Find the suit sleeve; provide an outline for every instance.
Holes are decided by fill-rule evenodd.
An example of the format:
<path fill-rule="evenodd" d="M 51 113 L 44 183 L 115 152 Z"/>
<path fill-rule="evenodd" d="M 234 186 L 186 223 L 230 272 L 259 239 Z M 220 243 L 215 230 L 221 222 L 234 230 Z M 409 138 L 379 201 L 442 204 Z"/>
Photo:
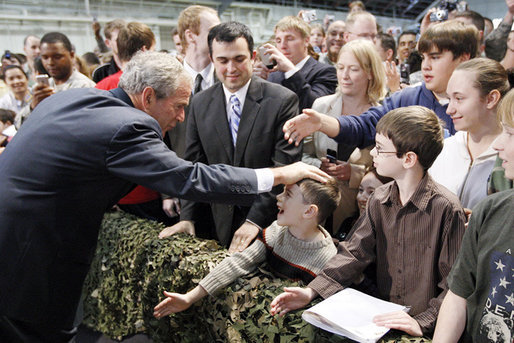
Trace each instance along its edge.
<path fill-rule="evenodd" d="M 290 164 L 301 160 L 302 149 L 302 145 L 296 146 L 283 139 L 283 133 L 282 128 L 285 122 L 297 115 L 299 111 L 298 106 L 298 97 L 292 93 L 288 92 L 285 98 L 282 102 L 275 120 L 275 126 L 274 151 L 271 157 L 272 161 L 272 166 L 276 167 Z M 258 225 L 262 228 L 269 226 L 276 218 L 277 209 L 276 206 L 276 195 L 282 191 L 283 186 L 275 186 L 271 192 L 260 194 L 257 199 L 251 207 L 247 216 L 247 219 Z"/>
<path fill-rule="evenodd" d="M 282 82 L 282 85 L 293 91 L 293 92 L 297 94 L 300 100 L 300 109 L 311 108 L 315 100 L 320 97 L 327 95 L 334 94 L 337 86 L 337 77 L 335 68 L 331 67 L 320 68 L 313 77 L 311 82 L 309 83 L 301 73 L 297 72 L 290 77 Z"/>
<path fill-rule="evenodd" d="M 200 140 L 196 123 L 196 119 L 194 105 L 192 102 L 189 109 L 186 133 L 186 146 L 184 159 L 194 163 L 199 162 L 207 164 L 207 159 Z M 182 200 L 181 203 L 182 208 L 181 209 L 180 220 L 195 220 L 195 211 L 197 206 L 195 201 L 187 200 Z"/>
<path fill-rule="evenodd" d="M 225 165 L 215 165 L 207 166 L 201 163 L 194 164 L 177 157 L 175 153 L 169 150 L 163 142 L 156 123 L 137 122 L 124 125 L 113 135 L 105 156 L 105 165 L 110 174 L 165 194 L 186 199 L 230 203 L 251 204 L 257 193 L 257 178 L 255 172 L 249 169 L 232 167 Z"/>

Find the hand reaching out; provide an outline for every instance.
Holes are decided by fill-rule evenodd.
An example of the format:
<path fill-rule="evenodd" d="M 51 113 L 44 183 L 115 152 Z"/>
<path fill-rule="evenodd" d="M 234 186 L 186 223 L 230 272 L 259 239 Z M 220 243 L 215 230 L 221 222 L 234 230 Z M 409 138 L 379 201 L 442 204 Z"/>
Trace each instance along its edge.
<path fill-rule="evenodd" d="M 397 311 L 389 313 L 376 316 L 373 319 L 373 321 L 376 325 L 398 330 L 403 331 L 412 336 L 419 337 L 423 335 L 422 331 L 417 321 L 413 318 L 407 313 L 403 311 Z"/>
<path fill-rule="evenodd" d="M 306 306 L 318 295 L 317 292 L 310 288 L 290 287 L 285 287 L 284 292 L 277 296 L 271 303 L 271 315 L 280 314 L 278 315 L 283 316 L 290 311 L 302 308 Z"/>

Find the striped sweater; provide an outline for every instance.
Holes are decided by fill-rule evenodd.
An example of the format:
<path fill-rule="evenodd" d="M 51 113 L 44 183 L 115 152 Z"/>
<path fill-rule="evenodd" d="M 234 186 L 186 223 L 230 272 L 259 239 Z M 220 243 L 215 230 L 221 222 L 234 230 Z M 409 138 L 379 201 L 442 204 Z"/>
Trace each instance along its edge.
<path fill-rule="evenodd" d="M 220 289 L 227 286 L 241 276 L 249 273 L 259 266 L 262 262 L 267 261 L 269 265 L 277 276 L 289 278 L 295 280 L 302 280 L 308 284 L 322 269 L 328 260 L 336 254 L 337 250 L 329 233 L 319 225 L 319 228 L 325 236 L 322 240 L 308 242 L 297 239 L 290 233 L 287 227 L 279 226 L 275 220 L 268 228 L 264 229 L 255 242 L 241 253 L 236 253 L 226 258 L 209 273 L 205 278 L 200 281 L 200 285 L 211 295 Z"/>

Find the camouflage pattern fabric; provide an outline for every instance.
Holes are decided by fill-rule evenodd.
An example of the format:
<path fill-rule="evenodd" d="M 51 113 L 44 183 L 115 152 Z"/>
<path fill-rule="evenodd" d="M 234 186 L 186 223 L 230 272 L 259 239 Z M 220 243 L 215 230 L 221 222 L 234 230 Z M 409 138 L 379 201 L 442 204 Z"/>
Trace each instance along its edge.
<path fill-rule="evenodd" d="M 184 312 L 158 320 L 153 317 L 153 307 L 164 298 L 163 290 L 184 293 L 191 289 L 218 263 L 229 254 L 214 241 L 200 239 L 180 233 L 168 239 L 159 240 L 158 234 L 164 226 L 155 222 L 136 218 L 123 212 L 114 212 L 105 215 L 94 260 L 84 286 L 84 319 L 83 324 L 114 339 L 118 339 L 139 333 L 147 334 L 156 342 L 298 342 L 347 342 L 351 341 L 312 326 L 301 319 L 302 311 L 295 311 L 283 317 L 271 316 L 269 312 L 271 300 L 286 286 L 304 286 L 298 283 L 273 277 L 265 264 L 254 272 L 240 279 L 213 297 L 206 297 Z M 425 338 L 413 338 L 398 332 L 391 332 L 380 342 L 430 342 Z"/>

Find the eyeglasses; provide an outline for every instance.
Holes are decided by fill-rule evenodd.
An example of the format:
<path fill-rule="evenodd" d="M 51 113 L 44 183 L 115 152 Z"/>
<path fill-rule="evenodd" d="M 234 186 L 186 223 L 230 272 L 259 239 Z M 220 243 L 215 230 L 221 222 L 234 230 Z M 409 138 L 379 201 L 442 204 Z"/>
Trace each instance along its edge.
<path fill-rule="evenodd" d="M 376 155 L 379 156 L 382 154 L 396 154 L 399 152 L 395 151 L 382 151 L 380 150 L 376 147 L 375 146 Z"/>

